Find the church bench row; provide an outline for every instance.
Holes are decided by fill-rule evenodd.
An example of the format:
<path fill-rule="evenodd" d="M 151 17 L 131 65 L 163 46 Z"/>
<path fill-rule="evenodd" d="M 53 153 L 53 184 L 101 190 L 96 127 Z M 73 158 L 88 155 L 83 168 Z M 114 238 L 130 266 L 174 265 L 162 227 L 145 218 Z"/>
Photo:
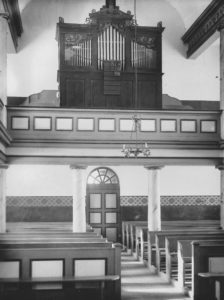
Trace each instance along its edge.
<path fill-rule="evenodd" d="M 53 248 L 47 246 L 38 248 L 16 248 L 0 249 L 0 272 L 1 286 L 4 287 L 14 278 L 18 283 L 23 285 L 27 281 L 42 277 L 46 284 L 55 280 L 50 278 L 55 277 L 56 282 L 60 276 L 62 285 L 66 281 L 70 281 L 73 276 L 75 281 L 82 277 L 96 276 L 96 280 L 104 282 L 108 280 L 107 276 L 116 276 L 113 289 L 111 286 L 110 289 L 110 293 L 113 294 L 113 299 L 120 299 L 120 254 L 121 250 L 120 245 L 115 245 L 108 247 L 104 247 L 98 248 L 89 246 L 80 248 L 64 246 L 60 248 L 57 247 Z M 1 288 L 4 296 L 5 289 Z"/>
<path fill-rule="evenodd" d="M 174 242 L 173 241 L 173 246 L 176 242 L 176 246 L 177 248 L 177 243 L 176 241 L 179 239 L 187 239 L 189 240 L 200 239 L 200 237 L 209 236 L 207 235 L 214 236 L 224 236 L 224 235 L 223 231 L 211 229 L 212 230 L 203 230 L 199 229 L 199 230 L 194 229 L 186 231 L 185 229 L 183 230 L 161 231 L 157 232 L 153 232 L 153 233 L 155 237 L 155 248 L 156 256 L 155 254 L 156 259 L 155 266 L 158 272 L 166 269 L 166 264 L 165 260 L 166 256 L 166 250 L 165 246 L 166 242 L 166 238 L 173 238 Z M 154 245 L 151 242 L 149 238 L 149 247 L 148 251 L 149 255 L 148 260 L 149 258 L 149 264 L 151 265 L 154 263 L 150 259 L 153 255 L 151 253 Z M 163 267 L 161 270 L 161 261 L 163 261 Z M 149 235 L 150 237 L 150 233 L 149 231 Z"/>
<path fill-rule="evenodd" d="M 192 300 L 206 300 L 223 299 L 224 287 L 223 272 L 224 274 L 224 241 L 210 240 L 212 241 L 196 241 L 192 243 L 193 248 L 192 263 L 194 266 L 192 270 L 193 285 L 192 286 Z"/>
<path fill-rule="evenodd" d="M 220 221 L 216 220 L 176 220 L 174 221 L 162 221 L 161 226 L 163 231 L 164 230 L 168 230 L 180 228 L 199 228 L 205 228 L 205 229 L 209 228 L 219 229 L 220 227 Z M 141 228 L 139 227 L 146 228 L 147 228 L 149 222 L 145 221 L 125 221 L 123 222 L 122 223 L 122 242 L 124 246 L 128 249 L 132 249 L 131 250 L 132 253 L 136 248 L 136 244 L 137 246 L 136 239 L 139 237 L 136 237 L 136 227 Z M 145 233 L 143 233 L 143 236 L 145 236 Z M 143 245 L 143 243 L 141 240 L 141 244 Z M 146 239 L 145 242 L 147 241 Z"/>
<path fill-rule="evenodd" d="M 179 240 L 178 243 L 178 286 L 182 291 L 188 290 L 192 288 L 192 254 L 193 256 L 192 240 Z M 209 237 L 207 238 L 202 239 L 204 240 L 197 240 L 197 242 L 201 243 L 208 242 L 206 241 L 207 239 L 209 243 L 211 243 L 211 238 Z M 218 237 L 220 238 L 214 237 L 212 239 L 215 243 L 222 241 L 224 242 L 224 238 Z"/>
<path fill-rule="evenodd" d="M 122 244 L 128 249 L 132 249 L 131 251 L 135 250 L 134 249 L 134 246 L 135 234 L 133 226 L 138 226 L 142 225 L 143 226 L 147 226 L 147 221 L 123 221 L 122 224 Z"/>
<path fill-rule="evenodd" d="M 179 254 L 178 253 L 178 241 L 182 241 L 182 242 L 186 239 L 187 243 L 191 244 L 193 240 L 224 240 L 224 232 L 220 231 L 222 232 L 218 232 L 215 234 L 213 233 L 211 234 L 208 232 L 204 234 L 182 235 L 178 235 L 167 237 L 165 239 L 165 247 L 166 275 L 168 280 L 174 279 L 179 281 L 178 276 L 179 278 L 178 269 L 179 265 L 178 258 Z M 186 253 L 187 251 L 186 257 L 191 257 L 192 255 L 191 247 L 187 247 L 189 246 L 183 243 L 183 247 L 186 247 Z M 187 260 L 188 266 L 188 272 L 190 271 L 191 261 L 192 260 Z"/>

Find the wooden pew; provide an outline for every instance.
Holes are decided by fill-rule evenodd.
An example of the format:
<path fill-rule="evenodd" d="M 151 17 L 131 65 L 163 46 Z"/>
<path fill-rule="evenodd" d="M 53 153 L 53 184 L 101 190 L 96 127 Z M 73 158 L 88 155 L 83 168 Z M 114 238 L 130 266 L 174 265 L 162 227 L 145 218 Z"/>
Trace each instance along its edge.
<path fill-rule="evenodd" d="M 171 236 L 167 236 L 165 239 L 165 243 L 166 263 L 166 276 L 169 281 L 172 279 L 178 280 L 178 254 L 177 252 L 178 240 L 188 240 L 189 242 L 195 240 L 207 240 L 211 239 L 224 240 L 224 231 L 221 231 L 221 230 L 216 233 L 210 233 L 206 231 L 206 232 L 202 233 L 202 232 L 198 234 L 197 232 L 182 234 L 175 234 Z M 186 256 L 190 256 L 192 255 L 188 255 Z"/>
<path fill-rule="evenodd" d="M 16 283 L 21 289 L 25 287 L 25 292 L 29 294 L 29 299 L 33 299 L 32 296 L 36 291 L 32 290 L 32 286 L 38 283 L 42 283 L 45 285 L 51 283 L 58 283 L 62 284 L 65 294 L 63 299 L 67 299 L 67 290 L 66 286 L 69 284 L 69 291 L 74 290 L 70 287 L 74 287 L 74 283 L 85 281 L 85 278 L 79 278 L 85 276 L 87 282 L 95 282 L 100 284 L 101 294 L 102 297 L 104 291 L 103 288 L 105 282 L 114 282 L 114 287 L 109 289 L 113 299 L 120 299 L 120 254 L 121 250 L 120 245 L 114 245 L 110 247 L 104 246 L 108 243 L 102 243 L 100 248 L 77 243 L 77 247 L 68 247 L 62 244 L 60 248 L 56 247 L 49 247 L 47 243 L 38 248 L 34 247 L 27 247 L 21 244 L 21 248 L 10 248 L 4 249 L 0 248 L 0 283 L 2 294 L 1 300 L 5 295 L 5 287 L 9 284 Z M 51 273 L 49 277 L 36 276 L 35 269 L 38 269 L 36 265 L 42 263 L 42 267 L 50 262 L 60 266 L 60 273 L 58 277 Z M 14 270 L 14 274 L 7 274 L 8 271 L 4 274 L 6 270 Z M 94 264 L 88 270 L 88 264 Z M 19 289 L 16 294 L 18 300 Z M 41 273 L 41 268 L 39 265 L 39 272 Z M 9 264 L 10 268 L 5 265 Z M 99 261 L 99 266 L 96 265 Z M 96 274 L 91 273 L 96 271 Z M 83 263 L 85 265 L 80 267 Z"/>
<path fill-rule="evenodd" d="M 189 227 L 198 228 L 211 228 L 220 229 L 220 220 L 174 220 L 170 221 L 162 221 L 161 225 L 162 230 L 165 230 L 173 228 L 191 228 Z"/>
<path fill-rule="evenodd" d="M 189 237 L 190 238 L 190 240 L 193 235 L 198 236 L 208 234 L 217 234 L 219 231 L 221 235 L 223 234 L 221 230 L 211 230 L 205 229 L 207 230 L 202 229 L 198 230 L 194 229 L 186 231 L 186 229 L 182 229 L 184 230 L 176 230 L 155 232 L 155 238 L 156 258 L 156 266 L 155 266 L 158 272 L 162 271 L 165 272 L 166 268 L 166 264 L 165 259 L 166 255 L 165 250 L 165 238 L 167 237 L 171 237 L 176 235 Z"/>
<path fill-rule="evenodd" d="M 212 229 L 210 228 L 219 229 L 220 227 L 220 221 L 218 220 L 176 220 L 172 221 L 162 221 L 161 224 L 161 229 L 164 230 L 168 230 L 184 228 L 207 228 Z M 127 247 L 127 249 L 131 249 L 132 253 L 135 249 L 135 227 L 147 227 L 148 225 L 148 221 L 123 221 L 122 224 L 122 241 L 123 245 Z M 147 240 L 143 241 L 147 243 Z"/>
<path fill-rule="evenodd" d="M 148 242 L 147 238 L 148 234 L 148 226 L 136 226 L 136 239 L 135 237 L 136 243 L 135 241 L 136 247 L 136 251 L 135 249 L 137 259 L 141 261 L 147 260 L 147 256 L 149 255 L 146 255 L 148 250 Z"/>
<path fill-rule="evenodd" d="M 72 222 L 7 222 L 6 227 L 6 231 L 9 232 L 41 232 L 39 231 L 49 232 L 53 231 L 54 232 L 72 232 Z M 88 224 L 86 224 L 86 231 L 89 232 L 93 231 L 92 227 Z"/>
<path fill-rule="evenodd" d="M 145 221 L 123 221 L 122 224 L 122 232 L 124 236 L 122 238 L 123 243 L 129 251 L 130 249 L 131 251 L 131 253 L 133 253 L 136 247 L 135 244 L 135 232 L 136 226 L 145 225 L 148 223 Z"/>
<path fill-rule="evenodd" d="M 215 281 L 217 280 L 221 285 L 221 293 L 223 293 L 223 278 L 222 274 L 224 270 L 224 241 L 211 240 L 209 241 L 194 241 L 192 244 L 193 249 L 192 264 L 192 296 L 193 300 L 212 300 L 216 299 L 215 294 Z M 223 299 L 223 294 L 222 297 L 221 300 Z"/>

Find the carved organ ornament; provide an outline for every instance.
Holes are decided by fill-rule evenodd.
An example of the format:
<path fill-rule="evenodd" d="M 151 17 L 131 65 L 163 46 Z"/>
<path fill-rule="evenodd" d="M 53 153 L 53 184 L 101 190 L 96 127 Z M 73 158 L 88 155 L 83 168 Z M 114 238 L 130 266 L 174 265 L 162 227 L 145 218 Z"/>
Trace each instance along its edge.
<path fill-rule="evenodd" d="M 106 24 L 100 31 L 97 36 L 97 68 L 102 70 L 103 68 L 104 61 L 119 61 L 123 71 L 125 68 L 125 51 L 126 39 L 125 32 L 120 30 L 115 26 L 111 24 Z M 76 67 L 87 67 L 92 66 L 92 44 L 93 34 L 76 32 L 65 34 L 64 39 L 65 48 L 64 57 L 65 65 Z M 134 67 L 150 69 L 156 68 L 156 38 L 154 37 L 142 35 L 137 35 L 136 40 L 134 36 L 131 37 L 131 66 Z"/>

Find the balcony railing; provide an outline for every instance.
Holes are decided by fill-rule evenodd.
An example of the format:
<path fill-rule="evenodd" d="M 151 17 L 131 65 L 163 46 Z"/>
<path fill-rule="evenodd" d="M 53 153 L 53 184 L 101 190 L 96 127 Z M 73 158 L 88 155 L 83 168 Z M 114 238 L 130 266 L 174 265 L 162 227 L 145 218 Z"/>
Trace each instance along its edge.
<path fill-rule="evenodd" d="M 138 130 L 138 140 L 155 144 L 174 144 L 172 145 L 185 144 L 197 145 L 210 144 L 217 148 L 220 138 L 220 111 L 138 111 L 104 110 L 87 110 L 56 108 L 47 108 L 7 107 L 8 119 L 8 130 L 14 142 L 41 142 L 46 143 L 50 142 L 61 143 L 101 143 L 120 144 L 129 142 L 132 137 L 134 128 L 132 119 L 135 114 L 141 121 Z"/>

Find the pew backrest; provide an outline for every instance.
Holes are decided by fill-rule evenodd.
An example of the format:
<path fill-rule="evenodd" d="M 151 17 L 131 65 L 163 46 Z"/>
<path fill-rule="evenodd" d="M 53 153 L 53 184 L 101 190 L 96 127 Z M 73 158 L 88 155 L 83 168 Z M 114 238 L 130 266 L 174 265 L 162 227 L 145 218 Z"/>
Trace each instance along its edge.
<path fill-rule="evenodd" d="M 192 242 L 192 283 L 193 299 L 195 300 L 208 299 L 207 296 L 209 293 L 209 285 L 206 285 L 202 278 L 200 278 L 198 274 L 213 271 L 212 266 L 212 262 L 216 261 L 215 262 L 216 267 L 219 272 L 224 271 L 224 241 L 212 240 L 207 241 L 196 241 Z"/>

